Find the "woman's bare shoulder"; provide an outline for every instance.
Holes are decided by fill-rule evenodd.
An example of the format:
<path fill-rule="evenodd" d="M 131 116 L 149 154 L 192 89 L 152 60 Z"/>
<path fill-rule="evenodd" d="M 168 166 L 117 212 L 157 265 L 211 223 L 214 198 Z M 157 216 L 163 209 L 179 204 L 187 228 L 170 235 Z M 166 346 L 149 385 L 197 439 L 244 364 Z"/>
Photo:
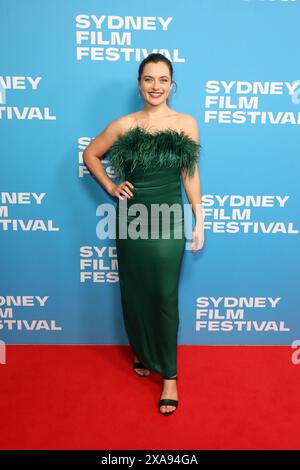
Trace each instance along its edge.
<path fill-rule="evenodd" d="M 199 141 L 199 130 L 198 123 L 196 119 L 193 115 L 190 114 L 180 113 L 179 119 L 180 127 L 183 130 L 189 135 L 197 142 Z"/>
<path fill-rule="evenodd" d="M 125 115 L 121 116 L 110 122 L 109 126 L 111 130 L 112 133 L 114 134 L 115 138 L 122 137 L 122 135 L 130 129 L 138 119 L 139 116 L 137 111 L 136 113 L 132 113 Z"/>
<path fill-rule="evenodd" d="M 196 119 L 193 115 L 184 113 L 179 113 L 179 119 L 181 123 L 186 125 L 187 126 L 192 125 L 190 126 L 197 124 L 197 120 Z"/>

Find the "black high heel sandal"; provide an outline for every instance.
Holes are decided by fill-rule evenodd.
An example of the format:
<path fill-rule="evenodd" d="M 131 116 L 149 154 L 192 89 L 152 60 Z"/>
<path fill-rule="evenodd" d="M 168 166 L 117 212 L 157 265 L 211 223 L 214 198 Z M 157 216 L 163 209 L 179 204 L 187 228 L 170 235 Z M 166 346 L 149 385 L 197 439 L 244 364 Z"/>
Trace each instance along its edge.
<path fill-rule="evenodd" d="M 164 415 L 169 415 L 172 413 L 177 409 L 178 405 L 178 400 L 167 398 L 163 398 L 162 400 L 161 398 L 158 404 L 160 413 Z M 177 407 L 173 410 L 165 412 L 162 412 L 160 409 L 161 406 L 165 406 L 168 405 Z M 178 378 L 177 374 L 175 377 L 170 377 L 172 378 L 167 377 L 163 377 L 163 379 L 168 380 L 177 380 Z"/>
<path fill-rule="evenodd" d="M 133 369 L 145 369 L 149 371 L 149 370 L 142 362 L 138 361 L 137 361 L 133 363 Z M 146 377 L 150 374 L 139 374 L 139 373 L 135 371 L 138 376 L 142 377 Z"/>

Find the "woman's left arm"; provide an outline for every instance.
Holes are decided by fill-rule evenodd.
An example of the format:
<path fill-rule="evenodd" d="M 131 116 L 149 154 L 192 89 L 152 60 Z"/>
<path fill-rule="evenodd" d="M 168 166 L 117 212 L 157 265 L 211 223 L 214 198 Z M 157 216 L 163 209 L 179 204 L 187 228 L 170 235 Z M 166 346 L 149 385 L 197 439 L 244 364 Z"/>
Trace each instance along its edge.
<path fill-rule="evenodd" d="M 195 170 L 193 175 L 189 176 L 186 170 L 184 168 L 181 172 L 182 181 L 185 189 L 185 191 L 195 217 L 195 225 L 193 229 L 193 236 L 192 241 L 193 245 L 192 252 L 195 252 L 202 248 L 204 243 L 204 219 L 202 207 L 202 202 L 200 178 L 198 166 L 198 160 L 195 166 Z M 197 122 L 193 116 L 189 116 L 188 129 L 188 134 L 192 137 L 195 142 L 199 144 L 199 133 L 198 126 Z"/>

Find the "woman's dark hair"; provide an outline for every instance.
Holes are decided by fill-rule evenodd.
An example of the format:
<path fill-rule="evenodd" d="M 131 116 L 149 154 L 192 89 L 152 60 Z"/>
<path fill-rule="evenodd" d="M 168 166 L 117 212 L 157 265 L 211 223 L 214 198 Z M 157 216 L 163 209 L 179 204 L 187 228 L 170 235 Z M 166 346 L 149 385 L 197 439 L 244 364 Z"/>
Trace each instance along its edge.
<path fill-rule="evenodd" d="M 170 60 L 165 56 L 159 53 L 152 53 L 147 56 L 140 64 L 138 70 L 138 82 L 140 82 L 143 71 L 144 68 L 146 64 L 153 62 L 153 63 L 164 62 L 168 67 L 170 72 L 171 80 L 172 83 L 175 83 L 177 90 L 177 84 L 173 79 L 173 73 L 174 73 L 172 64 Z"/>

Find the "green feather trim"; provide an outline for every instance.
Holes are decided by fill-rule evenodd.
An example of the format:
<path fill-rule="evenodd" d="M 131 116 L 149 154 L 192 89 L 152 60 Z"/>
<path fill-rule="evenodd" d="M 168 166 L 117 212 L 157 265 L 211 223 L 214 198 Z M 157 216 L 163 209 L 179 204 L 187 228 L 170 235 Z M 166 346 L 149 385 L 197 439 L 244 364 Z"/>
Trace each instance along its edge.
<path fill-rule="evenodd" d="M 124 178 L 126 172 L 131 172 L 137 167 L 141 167 L 145 169 L 156 168 L 173 168 L 186 169 L 188 176 L 193 176 L 197 162 L 199 150 L 201 145 L 197 143 L 183 131 L 178 131 L 170 128 L 149 133 L 144 127 L 136 126 L 127 131 L 124 135 L 118 138 L 111 147 L 108 154 L 110 162 L 118 174 Z"/>

